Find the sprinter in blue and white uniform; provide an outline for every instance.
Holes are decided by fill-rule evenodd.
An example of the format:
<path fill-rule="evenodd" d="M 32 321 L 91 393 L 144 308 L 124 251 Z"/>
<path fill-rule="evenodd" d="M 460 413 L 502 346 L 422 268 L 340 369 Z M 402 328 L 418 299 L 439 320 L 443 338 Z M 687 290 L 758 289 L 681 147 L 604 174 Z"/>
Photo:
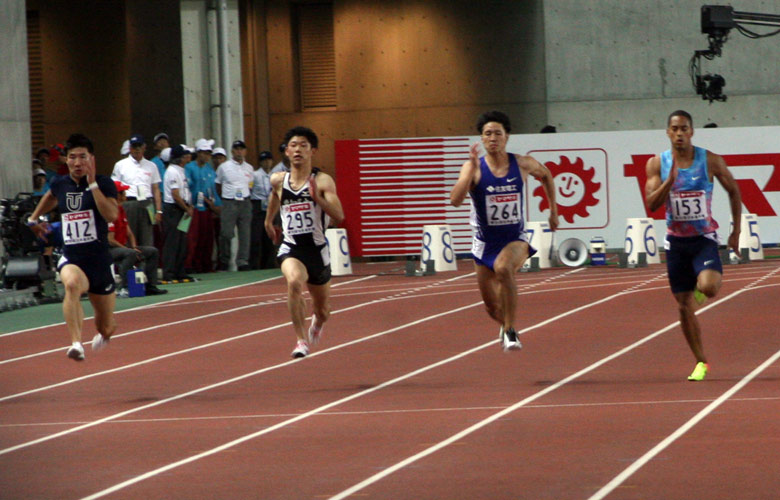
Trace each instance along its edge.
<path fill-rule="evenodd" d="M 318 138 L 312 130 L 304 127 L 295 127 L 287 132 L 284 139 L 286 146 L 285 154 L 290 159 L 290 172 L 276 172 L 271 177 L 271 191 L 265 222 L 266 230 L 275 244 L 281 243 L 277 256 L 288 285 L 288 304 L 297 341 L 292 355 L 295 359 L 309 355 L 310 345 L 319 342 L 323 327 L 330 314 L 329 291 L 331 272 L 325 232 L 331 220 L 338 225 L 345 217 L 336 191 L 336 186 L 331 176 L 312 167 L 312 159 L 318 148 Z M 303 295 L 304 284 L 309 291 L 313 305 L 312 322 L 307 332 L 303 331 L 306 311 Z M 274 219 L 281 209 L 282 227 L 274 226 Z"/>
<path fill-rule="evenodd" d="M 451 203 L 456 207 L 462 204 L 467 194 L 471 194 L 471 221 L 474 231 L 472 250 L 479 287 L 488 314 L 501 325 L 500 334 L 503 351 L 516 350 L 521 348 L 514 326 L 517 298 L 515 274 L 525 261 L 537 251 L 530 246 L 522 211 L 524 187 L 529 174 L 538 179 L 542 184 L 550 205 L 549 226 L 554 231 L 558 226 L 558 220 L 555 188 L 552 175 L 548 169 L 532 157 L 507 152 L 506 147 L 511 126 L 508 116 L 498 111 L 492 111 L 481 115 L 476 125 L 487 155 L 478 158 L 480 143 L 471 145 L 469 159 L 462 166 L 459 177 L 450 194 Z"/>
<path fill-rule="evenodd" d="M 72 134 L 66 143 L 66 160 L 69 174 L 53 178 L 48 192 L 43 196 L 28 220 L 28 224 L 36 235 L 45 240 L 50 229 L 46 222 L 40 222 L 39 217 L 58 207 L 62 221 L 63 256 L 57 265 L 65 291 L 63 311 L 72 344 L 67 353 L 69 358 L 79 361 L 84 360 L 84 349 L 81 341 L 84 315 L 80 300 L 82 294 L 87 293 L 94 310 L 95 323 L 98 331 L 92 342 L 93 351 L 98 351 L 105 347 L 116 328 L 114 319 L 115 283 L 111 267 L 113 260 L 109 251 L 108 236 L 108 222 L 113 222 L 118 216 L 117 190 L 114 181 L 109 177 L 95 174 L 95 161 L 92 142 L 81 134 Z"/>
<path fill-rule="evenodd" d="M 664 205 L 666 209 L 667 231 L 665 245 L 668 275 L 671 290 L 678 304 L 681 328 L 698 364 L 687 380 L 698 381 L 704 380 L 709 368 L 702 346 L 700 328 L 695 312 L 697 305 L 718 294 L 722 280 L 722 267 L 718 251 L 717 223 L 712 217 L 712 188 L 716 177 L 728 194 L 732 218 L 735 222 L 728 239 L 728 246 L 738 253 L 741 215 L 741 197 L 739 188 L 722 157 L 704 149 L 693 146 L 691 140 L 694 132 L 692 116 L 684 110 L 676 110 L 668 117 L 666 133 L 671 142 L 671 149 L 647 161 L 646 170 L 645 200 L 650 211 L 654 211 Z"/>

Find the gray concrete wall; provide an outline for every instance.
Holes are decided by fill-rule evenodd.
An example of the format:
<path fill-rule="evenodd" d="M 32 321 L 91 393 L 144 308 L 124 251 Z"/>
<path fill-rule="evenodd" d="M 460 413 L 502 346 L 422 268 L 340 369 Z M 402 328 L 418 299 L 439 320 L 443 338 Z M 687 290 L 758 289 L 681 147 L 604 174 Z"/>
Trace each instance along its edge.
<path fill-rule="evenodd" d="M 0 3 L 0 67 L 2 71 L 0 75 L 0 198 L 10 197 L 21 191 L 31 191 L 32 186 L 31 165 L 31 140 L 27 52 L 26 17 L 24 0 L 6 0 Z"/>
<path fill-rule="evenodd" d="M 780 114 L 780 65 L 780 35 L 758 40 L 748 39 L 733 29 L 723 48 L 723 56 L 710 61 L 702 60 L 702 73 L 716 73 L 725 76 L 728 101 L 709 104 L 694 92 L 688 72 L 688 64 L 695 50 L 707 49 L 708 43 L 700 28 L 700 7 L 710 2 L 683 0 L 544 0 L 548 120 L 563 131 L 650 129 L 664 126 L 668 112 L 681 108 L 691 111 L 697 125 L 713 121 L 722 126 L 777 125 Z M 780 0 L 742 0 L 731 4 L 739 11 L 780 14 Z M 769 28 L 753 27 L 756 32 L 768 32 Z"/>

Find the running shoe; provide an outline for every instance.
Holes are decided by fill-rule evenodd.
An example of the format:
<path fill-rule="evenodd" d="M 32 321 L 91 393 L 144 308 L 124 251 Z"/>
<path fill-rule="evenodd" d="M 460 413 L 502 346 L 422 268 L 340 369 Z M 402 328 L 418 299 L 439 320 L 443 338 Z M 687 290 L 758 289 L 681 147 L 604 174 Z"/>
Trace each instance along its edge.
<path fill-rule="evenodd" d="M 518 339 L 514 328 L 510 328 L 503 332 L 502 347 L 504 352 L 508 352 L 511 350 L 519 350 L 523 347 Z"/>
<path fill-rule="evenodd" d="M 695 300 L 698 305 L 702 305 L 707 300 L 707 296 L 697 288 L 696 288 L 693 295 Z"/>
<path fill-rule="evenodd" d="M 295 348 L 290 355 L 294 358 L 301 358 L 306 357 L 309 353 L 309 346 L 307 342 L 302 340 L 298 340 Z"/>
<path fill-rule="evenodd" d="M 311 324 L 308 330 L 308 340 L 310 344 L 315 345 L 320 341 L 324 325 L 315 326 L 316 317 L 313 315 Z"/>
<path fill-rule="evenodd" d="M 67 356 L 72 359 L 76 361 L 83 361 L 85 358 L 84 350 L 82 344 L 79 342 L 74 342 L 67 352 Z"/>
<path fill-rule="evenodd" d="M 707 374 L 708 370 L 708 364 L 703 362 L 698 362 L 694 370 L 688 378 L 689 381 L 702 381 Z"/>
<path fill-rule="evenodd" d="M 110 339 L 104 337 L 101 333 L 97 333 L 92 341 L 92 349 L 94 352 L 98 352 L 104 349 L 109 345 Z"/>

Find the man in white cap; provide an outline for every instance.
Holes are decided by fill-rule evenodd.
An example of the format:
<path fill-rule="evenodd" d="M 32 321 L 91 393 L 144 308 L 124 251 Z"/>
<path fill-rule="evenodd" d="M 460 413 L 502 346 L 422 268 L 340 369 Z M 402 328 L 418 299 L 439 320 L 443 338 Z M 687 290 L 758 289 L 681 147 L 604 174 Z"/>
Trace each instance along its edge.
<path fill-rule="evenodd" d="M 220 212 L 222 203 L 216 191 L 215 179 L 217 175 L 211 164 L 214 140 L 200 139 L 196 143 L 195 149 L 196 159 L 185 165 L 185 172 L 188 185 L 192 195 L 191 203 L 195 208 L 193 218 L 188 235 L 188 248 L 185 268 L 201 273 L 211 272 L 214 270 L 212 258 L 215 240 L 215 218 Z"/>
<path fill-rule="evenodd" d="M 119 180 L 130 187 L 124 207 L 128 218 L 129 226 L 136 237 L 140 245 L 147 246 L 153 246 L 153 225 L 161 222 L 162 212 L 162 202 L 159 187 L 160 180 L 159 172 L 155 164 L 144 158 L 144 154 L 146 147 L 144 138 L 139 134 L 135 134 L 129 138 L 130 148 L 130 156 L 116 163 L 111 176 L 113 180 Z"/>

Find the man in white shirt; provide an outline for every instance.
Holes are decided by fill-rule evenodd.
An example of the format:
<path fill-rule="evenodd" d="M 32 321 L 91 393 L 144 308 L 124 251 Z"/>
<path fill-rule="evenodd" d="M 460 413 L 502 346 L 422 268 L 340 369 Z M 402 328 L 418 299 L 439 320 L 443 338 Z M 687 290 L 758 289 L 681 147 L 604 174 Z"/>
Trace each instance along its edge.
<path fill-rule="evenodd" d="M 276 250 L 270 237 L 266 234 L 264 224 L 268 203 L 268 198 L 271 192 L 270 177 L 269 173 L 273 163 L 273 159 L 270 151 L 262 151 L 259 156 L 259 166 L 253 173 L 254 181 L 251 191 L 252 217 L 250 255 L 250 264 L 253 269 L 266 269 L 275 267 Z"/>
<path fill-rule="evenodd" d="M 131 187 L 127 192 L 127 200 L 124 204 L 129 226 L 141 246 L 153 246 L 153 224 L 160 223 L 162 216 L 162 203 L 159 186 L 161 180 L 157 166 L 152 162 L 143 158 L 146 146 L 143 136 L 135 134 L 129 139 L 130 149 L 129 156 L 117 162 L 114 167 L 111 177 Z"/>
<path fill-rule="evenodd" d="M 215 182 L 217 191 L 223 203 L 220 219 L 221 224 L 219 237 L 218 252 L 219 261 L 217 270 L 228 270 L 230 259 L 230 247 L 236 226 L 238 226 L 238 250 L 236 258 L 236 266 L 239 271 L 250 270 L 249 259 L 252 207 L 250 200 L 250 191 L 253 181 L 253 167 L 245 161 L 246 145 L 242 140 L 236 140 L 232 145 L 231 151 L 232 159 L 224 162 L 217 169 Z"/>
<path fill-rule="evenodd" d="M 184 265 L 187 253 L 187 232 L 179 228 L 182 218 L 186 215 L 191 218 L 193 214 L 193 208 L 191 204 L 192 197 L 183 166 L 186 150 L 180 145 L 171 148 L 168 167 L 166 170 L 163 184 L 164 188 L 163 221 L 164 231 L 166 236 L 163 247 L 163 277 L 164 281 L 182 280 L 190 278 L 185 275 Z"/>

